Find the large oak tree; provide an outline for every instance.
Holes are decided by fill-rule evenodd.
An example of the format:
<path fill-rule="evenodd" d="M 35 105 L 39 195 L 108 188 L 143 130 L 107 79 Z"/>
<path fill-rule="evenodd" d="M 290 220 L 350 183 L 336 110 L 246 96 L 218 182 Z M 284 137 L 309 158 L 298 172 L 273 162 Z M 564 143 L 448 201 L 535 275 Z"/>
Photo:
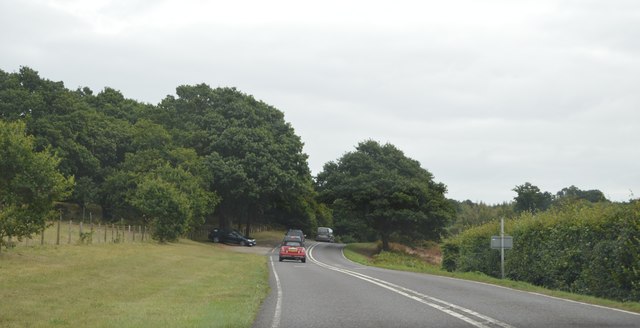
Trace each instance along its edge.
<path fill-rule="evenodd" d="M 354 152 L 345 153 L 337 162 L 328 162 L 317 178 L 317 189 L 321 200 L 334 209 L 334 221 L 340 232 L 362 239 L 366 237 L 366 229 L 372 229 L 382 241 L 384 250 L 388 250 L 390 238 L 393 234 L 412 239 L 438 239 L 444 232 L 444 227 L 453 215 L 452 207 L 445 197 L 446 189 L 444 184 L 435 182 L 431 173 L 421 167 L 419 162 L 405 156 L 403 152 L 390 144 L 380 145 L 377 141 L 368 140 L 359 144 Z"/>
<path fill-rule="evenodd" d="M 275 108 L 233 88 L 210 88 L 206 83 L 193 86 L 181 86 L 176 89 L 177 97 L 170 96 L 164 99 L 155 112 L 148 114 L 156 121 L 166 126 L 180 144 L 193 148 L 205 161 L 210 177 L 210 188 L 221 196 L 221 201 L 215 212 L 221 225 L 244 223 L 247 235 L 254 222 L 293 225 L 309 229 L 315 225 L 316 212 L 304 210 L 317 207 L 306 203 L 313 202 L 313 184 L 307 162 L 307 156 L 303 151 L 303 144 L 291 125 L 284 120 L 284 114 Z M 287 220 L 294 217 L 298 220 Z"/>

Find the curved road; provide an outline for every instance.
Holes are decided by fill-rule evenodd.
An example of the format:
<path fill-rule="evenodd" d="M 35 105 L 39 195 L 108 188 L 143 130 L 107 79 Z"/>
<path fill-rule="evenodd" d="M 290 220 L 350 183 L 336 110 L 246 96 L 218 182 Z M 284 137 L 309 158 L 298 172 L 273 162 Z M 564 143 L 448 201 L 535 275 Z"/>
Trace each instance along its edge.
<path fill-rule="evenodd" d="M 320 327 L 504 327 L 640 327 L 640 314 L 579 303 L 487 284 L 430 275 L 389 270 L 365 266 L 349 261 L 343 256 L 341 244 L 318 243 L 310 242 L 308 246 L 307 263 L 288 261 L 278 262 L 277 248 L 269 253 L 269 264 L 271 268 L 271 293 L 263 304 L 253 327 L 258 328 Z"/>

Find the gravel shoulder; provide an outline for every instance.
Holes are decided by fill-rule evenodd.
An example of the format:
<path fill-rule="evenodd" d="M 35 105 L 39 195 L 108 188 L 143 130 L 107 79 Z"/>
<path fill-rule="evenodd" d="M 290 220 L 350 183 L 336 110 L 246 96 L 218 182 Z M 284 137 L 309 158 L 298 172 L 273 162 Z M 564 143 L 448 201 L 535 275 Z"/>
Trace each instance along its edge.
<path fill-rule="evenodd" d="M 248 247 L 244 246 L 232 245 L 223 244 L 219 244 L 223 249 L 236 252 L 262 255 L 266 255 L 270 253 L 274 248 L 275 247 L 258 246 Z"/>

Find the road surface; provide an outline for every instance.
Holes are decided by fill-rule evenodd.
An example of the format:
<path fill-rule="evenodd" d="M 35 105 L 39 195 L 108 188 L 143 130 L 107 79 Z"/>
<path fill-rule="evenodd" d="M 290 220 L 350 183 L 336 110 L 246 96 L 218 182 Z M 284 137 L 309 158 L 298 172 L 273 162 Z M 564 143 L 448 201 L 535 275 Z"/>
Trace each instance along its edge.
<path fill-rule="evenodd" d="M 271 271 L 271 293 L 263 303 L 253 328 L 323 327 L 458 327 L 501 328 L 522 327 L 640 327 L 640 314 L 579 303 L 487 284 L 430 275 L 389 270 L 364 266 L 347 260 L 342 253 L 343 244 L 309 243 L 307 263 L 290 261 L 278 262 L 277 248 L 268 254 Z"/>

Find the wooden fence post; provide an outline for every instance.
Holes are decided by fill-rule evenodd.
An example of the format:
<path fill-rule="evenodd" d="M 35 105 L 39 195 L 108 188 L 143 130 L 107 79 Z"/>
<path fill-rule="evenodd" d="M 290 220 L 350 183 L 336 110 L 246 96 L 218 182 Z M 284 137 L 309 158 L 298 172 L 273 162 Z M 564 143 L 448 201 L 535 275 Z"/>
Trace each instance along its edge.
<path fill-rule="evenodd" d="M 71 241 L 71 230 L 72 220 L 69 220 L 68 235 L 68 242 L 70 245 Z"/>
<path fill-rule="evenodd" d="M 59 245 L 60 243 L 60 231 L 62 216 L 61 212 L 60 214 L 60 217 L 57 226 L 56 243 L 56 245 Z"/>
<path fill-rule="evenodd" d="M 93 241 L 92 243 L 93 238 L 94 226 L 92 219 L 92 212 L 90 212 L 90 229 L 91 237 L 90 242 L 92 245 Z"/>

